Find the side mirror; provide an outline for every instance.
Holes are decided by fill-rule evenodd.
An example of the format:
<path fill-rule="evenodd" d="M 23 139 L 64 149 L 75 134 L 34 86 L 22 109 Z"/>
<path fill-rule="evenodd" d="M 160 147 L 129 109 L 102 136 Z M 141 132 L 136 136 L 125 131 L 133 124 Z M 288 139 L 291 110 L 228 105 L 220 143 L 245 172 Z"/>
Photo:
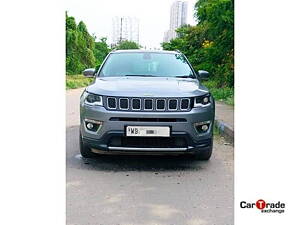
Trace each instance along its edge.
<path fill-rule="evenodd" d="M 203 78 L 203 80 L 207 80 L 209 77 L 209 72 L 203 70 L 199 70 L 198 73 L 199 78 L 202 80 Z"/>
<path fill-rule="evenodd" d="M 93 68 L 88 68 L 90 69 L 86 69 L 83 71 L 83 75 L 87 77 L 94 77 L 94 76 L 96 72 L 97 71 Z"/>

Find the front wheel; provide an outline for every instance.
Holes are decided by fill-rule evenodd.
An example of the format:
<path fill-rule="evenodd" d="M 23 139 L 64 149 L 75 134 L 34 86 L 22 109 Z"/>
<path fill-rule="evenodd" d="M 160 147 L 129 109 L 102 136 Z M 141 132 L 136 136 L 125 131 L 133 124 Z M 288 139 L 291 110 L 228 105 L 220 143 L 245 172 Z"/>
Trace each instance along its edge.
<path fill-rule="evenodd" d="M 88 146 L 84 144 L 82 138 L 81 133 L 80 131 L 79 136 L 80 152 L 83 158 L 93 158 L 95 155 L 94 154 Z"/>

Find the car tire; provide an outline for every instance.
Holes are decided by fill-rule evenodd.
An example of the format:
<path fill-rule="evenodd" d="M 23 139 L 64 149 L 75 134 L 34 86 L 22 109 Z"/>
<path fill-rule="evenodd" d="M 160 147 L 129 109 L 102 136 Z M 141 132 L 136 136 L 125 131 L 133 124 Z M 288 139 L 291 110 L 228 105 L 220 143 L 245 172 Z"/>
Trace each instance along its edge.
<path fill-rule="evenodd" d="M 80 131 L 79 136 L 80 152 L 83 158 L 91 158 L 95 157 L 95 155 L 88 146 L 84 144 L 82 138 L 81 133 Z"/>
<path fill-rule="evenodd" d="M 205 161 L 209 160 L 212 154 L 213 147 L 212 146 L 206 151 L 205 151 L 198 153 L 195 154 L 194 157 L 195 160 L 201 160 Z"/>

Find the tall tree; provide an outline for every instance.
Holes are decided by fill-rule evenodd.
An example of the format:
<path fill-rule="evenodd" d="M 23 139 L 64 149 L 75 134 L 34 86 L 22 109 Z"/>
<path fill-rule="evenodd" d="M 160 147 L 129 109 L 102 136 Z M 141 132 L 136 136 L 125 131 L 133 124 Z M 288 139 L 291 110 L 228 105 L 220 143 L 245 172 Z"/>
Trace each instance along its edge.
<path fill-rule="evenodd" d="M 196 70 L 202 69 L 207 70 L 212 74 L 214 79 L 219 87 L 226 86 L 232 87 L 234 84 L 234 69 L 233 64 L 234 55 L 233 57 L 234 49 L 234 17 L 233 0 L 197 0 L 195 7 L 195 16 L 199 23 L 195 26 L 184 26 L 178 29 L 177 30 L 178 38 L 176 38 L 167 43 L 162 43 L 162 47 L 167 50 L 173 50 L 178 49 L 187 55 Z"/>
<path fill-rule="evenodd" d="M 94 42 L 94 38 L 89 34 L 85 24 L 81 20 L 77 26 L 74 16 L 70 18 L 66 12 L 66 70 L 67 74 L 77 74 L 82 72 L 86 68 L 95 66 L 95 58 L 93 53 L 95 46 Z"/>
<path fill-rule="evenodd" d="M 101 64 L 106 56 L 109 52 L 110 50 L 107 43 L 107 38 L 104 37 L 100 39 L 100 41 L 95 42 L 94 55 L 96 59 L 96 65 L 97 65 Z"/>

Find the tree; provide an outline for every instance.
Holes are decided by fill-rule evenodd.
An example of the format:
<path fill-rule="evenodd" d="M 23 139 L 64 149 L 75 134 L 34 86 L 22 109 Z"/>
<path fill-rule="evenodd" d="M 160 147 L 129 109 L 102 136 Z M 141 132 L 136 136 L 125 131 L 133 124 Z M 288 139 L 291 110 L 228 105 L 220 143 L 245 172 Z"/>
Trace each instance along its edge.
<path fill-rule="evenodd" d="M 66 12 L 66 70 L 67 74 L 77 74 L 82 72 L 85 68 L 94 67 L 96 62 L 93 51 L 95 47 L 94 38 L 89 34 L 85 24 L 81 20 L 77 26 L 74 16 L 70 18 Z"/>
<path fill-rule="evenodd" d="M 97 65 L 101 64 L 108 53 L 109 53 L 110 49 L 108 48 L 108 44 L 106 43 L 107 39 L 108 38 L 101 38 L 100 41 L 96 42 L 95 43 L 94 55 L 96 59 L 96 65 Z"/>
<path fill-rule="evenodd" d="M 125 41 L 120 42 L 116 47 L 116 49 L 120 50 L 133 49 L 138 49 L 141 47 L 138 44 L 132 41 L 125 40 Z"/>
<path fill-rule="evenodd" d="M 195 26 L 184 26 L 176 30 L 178 37 L 167 43 L 161 43 L 164 50 L 173 50 L 177 49 L 184 53 L 189 59 L 196 70 L 202 69 L 210 72 L 218 87 L 225 87 L 223 86 L 233 87 L 234 83 L 234 68 L 233 64 L 234 41 L 233 39 L 234 35 L 234 21 L 233 0 L 198 0 L 195 5 L 195 16 L 199 23 Z"/>
<path fill-rule="evenodd" d="M 95 43 L 94 55 L 96 59 L 96 70 L 98 70 L 102 63 L 105 58 L 110 51 L 109 47 L 108 49 L 108 44 L 106 43 L 107 39 L 108 38 L 101 38 L 100 41 L 96 42 Z"/>

